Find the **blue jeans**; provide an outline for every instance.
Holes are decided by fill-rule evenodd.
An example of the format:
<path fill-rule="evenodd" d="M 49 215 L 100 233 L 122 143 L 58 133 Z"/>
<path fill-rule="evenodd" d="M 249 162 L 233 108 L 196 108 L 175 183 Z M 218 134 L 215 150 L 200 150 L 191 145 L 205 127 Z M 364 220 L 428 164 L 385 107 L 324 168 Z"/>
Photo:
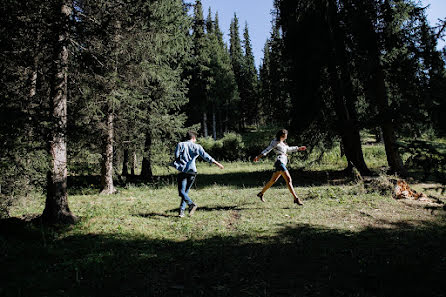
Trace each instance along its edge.
<path fill-rule="evenodd" d="M 178 174 L 178 179 L 177 177 L 178 185 L 178 190 L 180 198 L 181 198 L 180 211 L 184 211 L 186 207 L 186 205 L 191 205 L 195 203 L 189 198 L 188 194 L 189 190 L 193 184 L 194 181 L 196 176 L 195 174 L 191 174 L 183 173 L 183 172 Z"/>

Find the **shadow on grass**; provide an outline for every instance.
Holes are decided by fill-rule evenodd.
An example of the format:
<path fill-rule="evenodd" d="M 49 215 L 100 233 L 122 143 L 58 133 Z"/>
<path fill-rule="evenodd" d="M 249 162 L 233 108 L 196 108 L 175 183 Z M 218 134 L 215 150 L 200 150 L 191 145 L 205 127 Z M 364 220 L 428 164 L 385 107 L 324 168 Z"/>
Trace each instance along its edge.
<path fill-rule="evenodd" d="M 216 184 L 240 189 L 245 188 L 262 188 L 265 183 L 271 178 L 272 170 L 267 171 L 247 172 L 236 172 L 213 174 L 198 174 L 193 187 L 199 189 L 207 188 Z M 317 186 L 331 184 L 348 184 L 351 180 L 350 176 L 343 171 L 311 171 L 295 170 L 291 169 L 290 173 L 293 179 L 293 184 L 298 187 L 301 186 Z M 69 194 L 73 195 L 78 194 L 98 194 L 100 187 L 100 176 L 69 176 L 68 180 Z M 149 180 L 144 180 L 137 176 L 129 176 L 115 181 L 116 184 L 123 187 L 129 184 L 138 186 L 143 185 L 148 185 L 155 188 L 160 188 L 173 185 L 176 186 L 177 178 L 177 174 L 170 174 L 172 175 L 156 176 Z M 282 186 L 286 185 L 282 177 L 276 184 Z"/>
<path fill-rule="evenodd" d="M 214 207 L 205 206 L 201 207 L 201 206 L 198 207 L 198 211 L 202 212 L 225 211 L 232 211 L 230 210 L 239 211 L 245 210 L 247 209 L 239 206 L 244 206 L 242 205 L 235 205 L 233 206 L 212 206 Z M 179 208 L 173 208 L 175 209 L 171 209 L 164 213 L 154 213 L 156 212 L 148 213 L 143 213 L 133 214 L 133 216 L 136 216 L 145 218 L 160 217 L 164 217 L 169 218 L 178 216 Z M 259 210 L 263 208 L 251 208 L 250 206 L 249 210 Z M 187 213 L 187 208 L 186 210 L 186 215 Z M 286 209 L 290 209 L 288 208 L 283 208 Z M 246 205 L 248 204 L 243 204 Z"/>
<path fill-rule="evenodd" d="M 395 223 L 394 229 L 370 229 L 354 233 L 307 225 L 283 226 L 277 236 L 259 239 L 256 235 L 213 237 L 198 240 L 172 241 L 133 237 L 126 237 L 121 234 L 81 234 L 61 237 L 67 230 L 46 228 L 14 221 L 14 232 L 5 232 L 6 228 L 0 228 L 0 255 L 0 296 L 191 296 L 445 296 L 444 279 L 446 268 L 446 226 L 426 222 L 407 222 Z"/>

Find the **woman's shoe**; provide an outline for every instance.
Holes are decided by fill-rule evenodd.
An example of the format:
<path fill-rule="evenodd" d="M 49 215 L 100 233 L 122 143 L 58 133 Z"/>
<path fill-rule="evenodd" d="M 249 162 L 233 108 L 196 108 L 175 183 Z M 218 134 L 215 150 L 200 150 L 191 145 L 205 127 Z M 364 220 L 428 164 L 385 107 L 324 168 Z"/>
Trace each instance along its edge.
<path fill-rule="evenodd" d="M 260 192 L 257 194 L 257 198 L 258 196 L 262 202 L 266 202 L 265 201 L 263 197 L 263 193 L 261 192 Z"/>
<path fill-rule="evenodd" d="M 296 199 L 294 199 L 294 203 L 299 205 L 303 205 L 303 202 L 298 198 Z"/>

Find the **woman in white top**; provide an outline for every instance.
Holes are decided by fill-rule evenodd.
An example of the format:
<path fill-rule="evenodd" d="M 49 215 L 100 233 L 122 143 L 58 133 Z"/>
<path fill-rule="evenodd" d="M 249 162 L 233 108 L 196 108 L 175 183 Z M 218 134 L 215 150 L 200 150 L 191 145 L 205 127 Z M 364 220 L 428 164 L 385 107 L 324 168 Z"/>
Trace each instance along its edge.
<path fill-rule="evenodd" d="M 285 141 L 287 139 L 288 131 L 284 129 L 280 129 L 276 134 L 276 138 L 272 140 L 269 146 L 259 155 L 255 157 L 254 162 L 257 162 L 260 158 L 266 156 L 272 149 L 277 154 L 277 158 L 274 165 L 275 171 L 272 176 L 270 180 L 264 187 L 257 195 L 261 200 L 263 202 L 265 202 L 263 195 L 267 191 L 282 175 L 286 181 L 288 188 L 293 196 L 294 198 L 294 203 L 299 205 L 303 205 L 302 201 L 298 198 L 294 190 L 291 177 L 286 167 L 288 159 L 287 154 L 298 151 L 305 151 L 307 147 L 303 146 L 293 146 L 291 147 L 286 144 Z"/>

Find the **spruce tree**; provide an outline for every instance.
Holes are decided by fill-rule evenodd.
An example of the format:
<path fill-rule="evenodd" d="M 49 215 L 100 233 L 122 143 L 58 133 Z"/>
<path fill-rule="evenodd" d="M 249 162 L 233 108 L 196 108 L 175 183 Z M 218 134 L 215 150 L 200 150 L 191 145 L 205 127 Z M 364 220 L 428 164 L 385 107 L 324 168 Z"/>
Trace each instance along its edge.
<path fill-rule="evenodd" d="M 205 33 L 205 23 L 203 15 L 201 0 L 197 0 L 194 6 L 194 12 L 192 30 L 193 49 L 192 50 L 193 54 L 190 67 L 191 77 L 189 85 L 189 102 L 188 115 L 192 118 L 188 121 L 192 124 L 197 122 L 201 122 L 201 130 L 204 136 L 208 137 L 208 110 L 209 104 L 208 99 L 209 79 L 209 50 L 207 47 L 208 44 Z"/>
<path fill-rule="evenodd" d="M 70 0 L 62 0 L 54 4 L 55 21 L 53 24 L 53 29 L 55 33 L 53 64 L 53 72 L 51 88 L 52 110 L 52 122 L 51 131 L 52 138 L 50 142 L 51 166 L 48 173 L 47 190 L 47 195 L 45 204 L 45 208 L 42 215 L 42 221 L 50 223 L 66 223 L 70 224 L 74 223 L 78 220 L 71 212 L 68 205 L 67 182 L 67 144 L 66 140 L 67 118 L 67 105 L 69 48 L 69 22 L 72 12 L 73 2 Z"/>
<path fill-rule="evenodd" d="M 258 77 L 257 70 L 255 66 L 254 57 L 247 23 L 245 23 L 243 38 L 244 36 L 243 44 L 244 50 L 243 73 L 243 77 L 244 83 L 240 86 L 240 91 L 242 103 L 242 113 L 245 115 L 247 124 L 257 124 L 259 120 L 258 115 L 259 104 L 258 87 Z"/>
<path fill-rule="evenodd" d="M 263 51 L 263 56 L 262 63 L 259 68 L 259 90 L 261 101 L 261 118 L 263 123 L 271 122 L 273 119 L 273 107 L 274 105 L 272 93 L 271 78 L 271 74 L 270 63 L 271 65 L 270 57 L 271 51 L 269 38 L 265 43 Z"/>
<path fill-rule="evenodd" d="M 236 100 L 240 103 L 238 107 L 240 111 L 238 123 L 240 128 L 244 127 L 246 120 L 246 115 L 243 111 L 244 99 L 242 93 L 243 86 L 244 80 L 244 57 L 239 34 L 239 27 L 238 18 L 236 14 L 234 14 L 234 17 L 231 22 L 230 29 L 230 55 L 232 67 L 237 85 L 240 97 Z"/>
<path fill-rule="evenodd" d="M 290 123 L 292 106 L 291 103 L 291 98 L 289 90 L 289 79 L 287 71 L 287 65 L 288 63 L 284 56 L 284 48 L 283 39 L 278 25 L 276 24 L 277 20 L 277 15 L 273 21 L 273 25 L 270 40 L 270 56 L 269 60 L 270 62 L 269 69 L 270 67 L 271 93 L 273 102 L 271 105 L 272 120 L 283 126 L 288 126 Z"/>
<path fill-rule="evenodd" d="M 232 124 L 237 119 L 236 106 L 237 87 L 235 81 L 234 74 L 231 66 L 229 52 L 223 40 L 223 35 L 219 27 L 218 13 L 213 21 L 210 10 L 206 21 L 208 46 L 210 53 L 210 82 L 209 95 L 211 106 L 209 111 L 212 116 L 212 135 L 215 140 L 217 135 L 235 128 Z"/>

